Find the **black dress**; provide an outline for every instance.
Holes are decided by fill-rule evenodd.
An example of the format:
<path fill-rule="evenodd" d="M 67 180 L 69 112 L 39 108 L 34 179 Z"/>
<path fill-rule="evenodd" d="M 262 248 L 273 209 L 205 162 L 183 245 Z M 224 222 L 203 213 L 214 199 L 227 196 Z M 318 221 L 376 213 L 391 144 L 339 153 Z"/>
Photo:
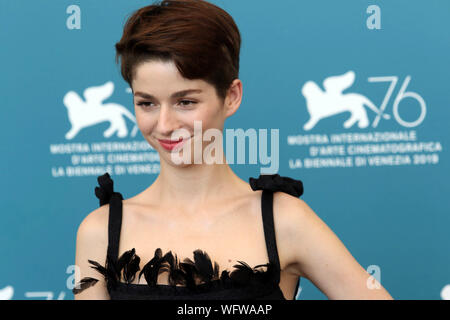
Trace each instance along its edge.
<path fill-rule="evenodd" d="M 303 185 L 301 181 L 286 177 L 282 177 L 277 174 L 267 175 L 260 175 L 257 179 L 249 177 L 249 182 L 252 190 L 263 190 L 262 194 L 261 203 L 265 240 L 270 262 L 252 267 L 242 261 L 235 265 L 233 271 L 223 270 L 220 274 L 217 262 L 212 263 L 207 253 L 199 249 L 194 251 L 194 261 L 186 257 L 182 262 L 169 251 L 164 255 L 160 248 L 155 250 L 155 255 L 141 270 L 139 266 L 140 259 L 134 248 L 125 252 L 118 258 L 118 252 L 122 218 L 122 194 L 113 191 L 113 181 L 108 173 L 98 177 L 98 182 L 100 186 L 95 188 L 95 193 L 100 201 L 100 206 L 109 203 L 108 246 L 105 267 L 95 261 L 89 260 L 91 267 L 95 269 L 104 277 L 109 295 L 112 300 L 215 300 L 226 299 L 230 300 L 253 299 L 257 300 L 261 299 L 286 300 L 279 286 L 280 276 L 280 265 L 276 243 L 273 215 L 273 192 L 280 191 L 299 197 L 303 194 Z M 84 277 L 73 290 L 73 294 L 77 294 L 95 284 L 99 280 L 89 277 Z M 169 284 L 157 284 L 158 273 L 169 272 Z M 145 278 L 147 283 L 143 284 L 131 284 L 136 276 Z M 299 286 L 298 281 L 294 294 L 293 300 Z"/>

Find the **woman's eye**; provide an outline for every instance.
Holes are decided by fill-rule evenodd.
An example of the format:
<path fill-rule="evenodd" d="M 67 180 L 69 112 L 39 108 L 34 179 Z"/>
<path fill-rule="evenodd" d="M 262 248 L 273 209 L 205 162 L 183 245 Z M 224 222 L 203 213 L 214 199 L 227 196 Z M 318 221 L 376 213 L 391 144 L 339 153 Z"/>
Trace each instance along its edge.
<path fill-rule="evenodd" d="M 150 102 L 141 102 L 136 104 L 139 106 L 143 106 L 147 108 L 150 106 L 148 105 L 152 103 Z"/>
<path fill-rule="evenodd" d="M 183 100 L 179 102 L 182 103 L 183 106 L 189 106 L 196 103 L 196 102 L 188 100 Z"/>

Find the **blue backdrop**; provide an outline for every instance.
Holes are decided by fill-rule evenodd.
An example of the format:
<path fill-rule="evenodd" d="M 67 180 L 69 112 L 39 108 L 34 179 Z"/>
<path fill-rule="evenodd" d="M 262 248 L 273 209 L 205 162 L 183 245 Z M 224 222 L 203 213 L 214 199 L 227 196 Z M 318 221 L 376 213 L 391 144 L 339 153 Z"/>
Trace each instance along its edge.
<path fill-rule="evenodd" d="M 450 47 L 450 2 L 445 0 L 349 1 L 323 1 L 211 0 L 233 16 L 242 34 L 240 78 L 244 85 L 244 96 L 240 109 L 226 124 L 226 128 L 279 129 L 279 174 L 302 180 L 306 191 L 302 197 L 343 242 L 355 258 L 397 299 L 450 299 L 450 272 L 449 228 L 450 222 L 449 147 L 450 91 L 448 82 Z M 85 127 L 77 133 L 70 133 L 69 110 L 74 101 L 84 100 L 84 90 L 105 85 L 110 91 L 104 102 L 114 104 L 133 113 L 132 98 L 114 60 L 114 44 L 120 39 L 126 16 L 150 1 L 62 0 L 46 1 L 0 0 L 0 56 L 2 75 L 0 82 L 0 105 L 3 113 L 0 138 L 2 149 L 0 244 L 0 297 L 4 299 L 70 299 L 77 227 L 85 216 L 99 205 L 94 193 L 97 176 L 107 171 L 111 173 L 118 191 L 127 199 L 151 184 L 159 172 L 159 158 L 135 129 L 133 121 L 124 117 L 126 135 L 103 136 L 109 125 L 106 121 Z M 325 295 L 306 279 L 302 279 L 297 299 L 326 299 Z M 240 178 L 257 177 L 263 164 L 231 165 Z"/>

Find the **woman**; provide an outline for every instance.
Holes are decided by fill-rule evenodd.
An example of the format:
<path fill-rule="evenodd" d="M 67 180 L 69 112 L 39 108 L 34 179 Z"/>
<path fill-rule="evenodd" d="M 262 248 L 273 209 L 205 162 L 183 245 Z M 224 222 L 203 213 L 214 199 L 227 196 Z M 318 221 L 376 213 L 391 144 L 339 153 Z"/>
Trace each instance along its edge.
<path fill-rule="evenodd" d="M 303 191 L 301 181 L 277 175 L 261 175 L 258 179 L 250 178 L 250 185 L 238 177 L 230 168 L 220 147 L 214 151 L 215 162 L 204 160 L 209 143 L 202 133 L 212 129 L 223 131 L 225 120 L 236 112 L 242 100 L 242 83 L 238 78 L 241 37 L 235 22 L 226 12 L 214 5 L 202 0 L 174 1 L 169 0 L 139 9 L 127 20 L 121 40 L 116 44 L 117 58 L 121 57 L 121 73 L 132 89 L 137 123 L 142 135 L 160 155 L 160 174 L 152 185 L 134 197 L 123 200 L 121 194 L 115 191 L 109 173 L 99 177 L 96 192 L 101 206 L 86 217 L 79 227 L 77 235 L 76 264 L 80 269 L 82 280 L 74 289 L 75 299 L 182 299 L 186 297 L 196 299 L 295 299 L 300 277 L 306 277 L 331 299 L 393 299 L 385 289 L 372 290 L 367 287 L 368 273 L 359 265 L 337 237 L 300 197 Z M 201 124 L 201 132 L 195 131 L 194 122 Z M 199 145 L 202 152 L 189 152 Z"/>

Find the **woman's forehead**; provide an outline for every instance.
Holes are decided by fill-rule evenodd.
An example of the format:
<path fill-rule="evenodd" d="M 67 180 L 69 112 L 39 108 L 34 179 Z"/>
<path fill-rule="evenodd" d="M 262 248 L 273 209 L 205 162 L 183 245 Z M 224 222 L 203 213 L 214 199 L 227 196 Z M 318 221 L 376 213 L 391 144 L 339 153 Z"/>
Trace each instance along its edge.
<path fill-rule="evenodd" d="M 177 69 L 167 68 L 163 64 L 147 63 L 137 67 L 135 76 L 132 81 L 133 85 L 133 93 L 143 93 L 148 96 L 149 95 L 163 94 L 169 96 L 175 95 L 181 96 L 186 91 L 190 94 L 208 94 L 214 91 L 214 87 L 207 82 L 201 79 L 187 79 L 181 76 Z"/>

